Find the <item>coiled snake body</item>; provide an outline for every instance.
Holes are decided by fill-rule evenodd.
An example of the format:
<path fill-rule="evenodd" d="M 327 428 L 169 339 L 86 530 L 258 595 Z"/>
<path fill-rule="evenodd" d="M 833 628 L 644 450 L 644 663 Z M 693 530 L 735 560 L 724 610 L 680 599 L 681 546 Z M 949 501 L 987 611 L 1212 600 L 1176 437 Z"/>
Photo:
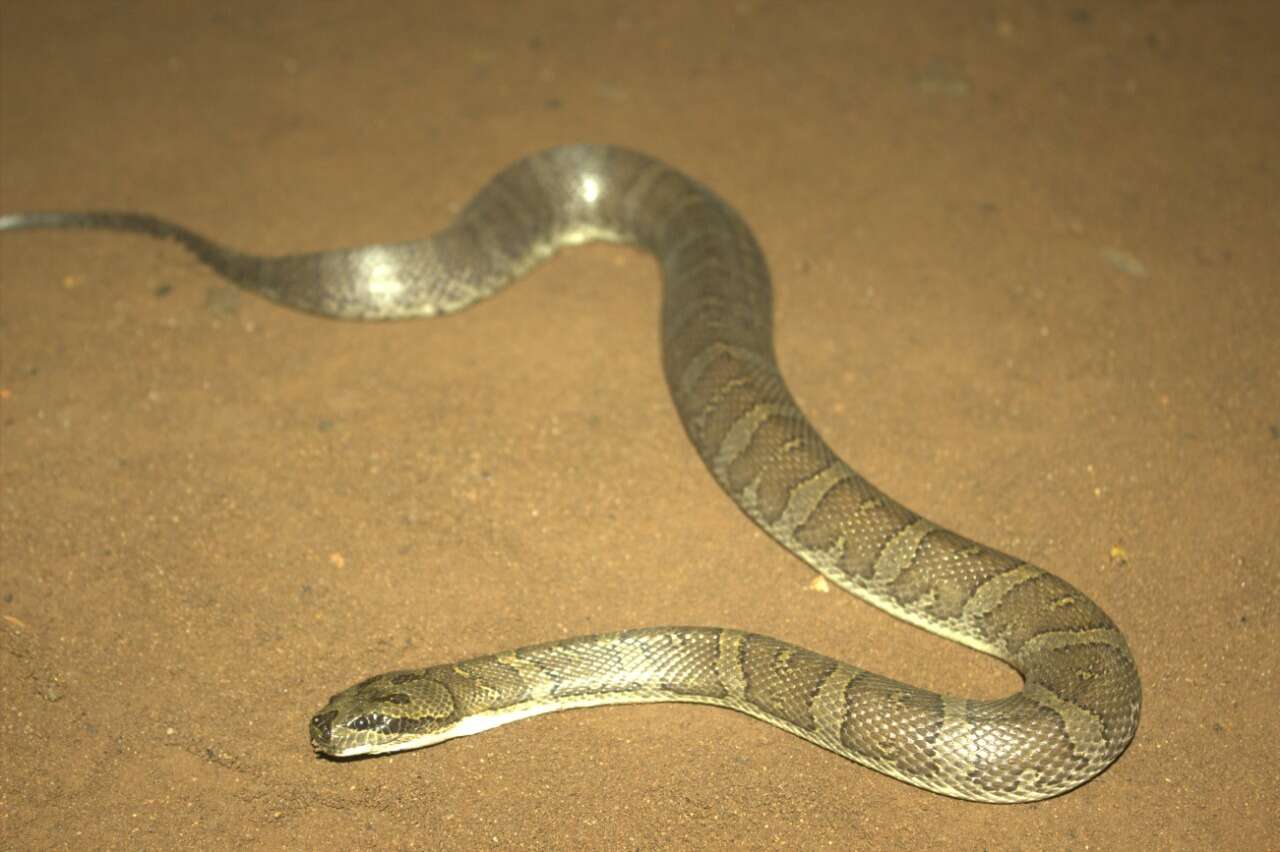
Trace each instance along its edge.
<path fill-rule="evenodd" d="M 369 319 L 409 318 L 453 312 L 494 293 L 561 247 L 596 240 L 636 243 L 659 260 L 664 284 L 661 324 L 664 371 L 680 418 L 707 468 L 734 502 L 772 537 L 840 587 L 903 619 L 1011 663 L 1025 678 L 1022 691 L 995 701 L 965 700 L 911 687 L 769 637 L 718 627 L 663 627 L 568 639 L 448 665 L 376 675 L 336 695 L 310 722 L 310 743 L 320 754 L 346 756 L 415 748 L 544 712 L 571 707 L 632 702 L 678 701 L 714 704 L 745 712 L 888 775 L 946 795 L 984 801 L 1030 801 L 1064 793 L 1099 773 L 1123 751 L 1136 731 L 1141 685 L 1125 638 L 1099 607 L 1067 583 L 1037 567 L 937 527 L 881 493 L 836 456 L 808 422 L 786 388 L 773 356 L 770 283 L 765 260 L 747 225 L 727 204 L 692 179 L 646 156 L 610 146 L 571 146 L 549 150 L 516 162 L 487 184 L 449 227 L 422 241 L 268 258 L 234 252 L 167 221 L 139 214 L 110 212 L 12 214 L 0 217 L 0 230 L 43 227 L 113 228 L 175 239 L 229 281 L 280 303 L 330 317 Z"/>

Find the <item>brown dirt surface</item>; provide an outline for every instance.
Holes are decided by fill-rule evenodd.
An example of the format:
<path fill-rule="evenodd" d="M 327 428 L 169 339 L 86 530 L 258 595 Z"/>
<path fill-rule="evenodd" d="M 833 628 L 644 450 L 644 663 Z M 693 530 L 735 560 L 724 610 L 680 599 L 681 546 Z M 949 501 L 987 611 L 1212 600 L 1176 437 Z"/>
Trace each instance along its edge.
<path fill-rule="evenodd" d="M 767 2 L 651 3 L 7 2 L 0 12 L 0 209 L 114 207 L 163 214 L 243 249 L 271 253 L 414 239 L 439 227 L 503 164 L 541 147 L 579 140 L 624 143 L 672 162 L 729 198 L 755 227 L 775 273 L 779 355 L 796 395 L 833 445 L 877 484 L 932 519 L 1049 567 L 1092 595 L 1127 632 L 1145 683 L 1143 722 L 1132 748 L 1102 777 L 1061 798 L 1029 806 L 979 806 L 920 792 L 745 717 L 712 708 L 649 705 L 552 714 L 426 750 L 350 763 L 315 758 L 305 724 L 331 693 L 375 671 L 453 660 L 562 636 L 657 623 L 721 624 L 772 634 L 922 685 L 989 698 L 1018 686 L 1011 670 L 840 596 L 811 590 L 809 570 L 753 529 L 703 472 L 675 417 L 658 369 L 656 265 L 634 250 L 599 246 L 566 253 L 500 297 L 454 318 L 387 325 L 327 322 L 238 294 L 172 244 L 97 232 L 0 235 L 0 846 L 13 849 L 362 848 L 1264 849 L 1277 837 L 1277 578 L 1280 561 L 1280 105 L 1280 7 L 1273 3 Z"/>

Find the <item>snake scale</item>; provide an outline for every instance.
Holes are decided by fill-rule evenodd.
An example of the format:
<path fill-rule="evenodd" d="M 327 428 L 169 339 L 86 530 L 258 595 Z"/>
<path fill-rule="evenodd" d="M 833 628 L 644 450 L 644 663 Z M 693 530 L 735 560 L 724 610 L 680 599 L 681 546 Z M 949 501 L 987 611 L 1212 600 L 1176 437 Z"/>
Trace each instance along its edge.
<path fill-rule="evenodd" d="M 991 802 L 1032 801 L 1066 792 L 1101 772 L 1125 750 L 1137 727 L 1141 690 L 1134 661 L 1122 633 L 1092 600 L 1053 574 L 932 524 L 879 491 L 835 455 L 797 407 L 781 376 L 773 351 L 770 279 L 764 257 L 748 226 L 732 208 L 698 182 L 647 156 L 612 146 L 575 145 L 547 150 L 514 163 L 491 180 L 445 229 L 422 241 L 273 257 L 237 253 L 169 221 L 135 213 L 102 211 L 23 213 L 0 216 L 0 229 L 85 227 L 125 230 L 174 239 L 229 281 L 289 307 L 337 318 L 382 320 L 448 314 L 491 295 L 564 246 L 599 240 L 637 244 L 655 254 L 662 270 L 662 356 L 666 380 L 689 439 L 722 489 L 760 528 L 839 587 L 913 624 L 1004 660 L 1024 676 L 1021 691 L 997 700 L 966 700 L 912 687 L 770 637 L 714 627 L 657 627 L 560 640 L 457 663 L 376 675 L 334 696 L 310 721 L 310 743 L 319 754 L 341 757 L 417 748 L 552 710 L 604 704 L 673 701 L 720 705 L 750 714 L 882 773 L 948 796 Z"/>

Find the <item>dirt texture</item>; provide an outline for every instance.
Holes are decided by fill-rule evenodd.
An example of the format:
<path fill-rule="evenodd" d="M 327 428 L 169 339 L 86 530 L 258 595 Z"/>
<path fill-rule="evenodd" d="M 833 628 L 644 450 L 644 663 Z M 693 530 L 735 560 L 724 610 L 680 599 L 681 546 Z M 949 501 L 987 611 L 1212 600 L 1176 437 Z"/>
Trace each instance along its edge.
<path fill-rule="evenodd" d="M 675 417 L 658 365 L 656 264 L 635 250 L 597 246 L 565 253 L 498 298 L 450 319 L 389 324 L 322 321 L 239 294 L 171 243 L 104 233 L 7 233 L 0 237 L 0 847 L 16 849 L 349 848 L 1266 849 L 1277 837 L 1280 514 L 1280 6 L 1270 2 L 760 2 L 658 3 L 8 2 L 0 6 L 0 209 L 115 207 L 162 214 L 247 251 L 274 253 L 413 239 L 441 227 L 497 169 L 526 153 L 567 141 L 617 142 L 662 157 L 715 188 L 753 224 L 775 273 L 778 355 L 797 398 L 835 448 L 889 493 L 939 523 L 1048 567 L 1093 596 L 1126 632 L 1143 676 L 1145 705 L 1136 742 L 1108 772 L 1075 792 L 1034 806 L 979 806 L 924 793 L 730 711 L 675 705 L 604 708 L 547 715 L 426 750 L 349 763 L 316 758 L 305 725 L 330 694 L 376 671 L 454 660 L 563 636 L 650 624 L 718 624 L 768 633 L 930 688 L 994 698 L 1019 686 L 1007 667 L 811 585 L 812 572 L 753 528 L 704 472 Z"/>

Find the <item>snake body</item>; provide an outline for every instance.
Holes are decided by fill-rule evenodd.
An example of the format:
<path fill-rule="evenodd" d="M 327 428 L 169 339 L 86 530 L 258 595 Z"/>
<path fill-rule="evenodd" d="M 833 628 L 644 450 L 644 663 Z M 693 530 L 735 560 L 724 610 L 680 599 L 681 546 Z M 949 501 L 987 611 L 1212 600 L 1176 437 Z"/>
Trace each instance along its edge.
<path fill-rule="evenodd" d="M 667 701 L 710 703 L 747 713 L 890 776 L 950 796 L 992 802 L 1030 801 L 1061 794 L 1098 774 L 1124 751 L 1137 727 L 1141 690 L 1134 661 L 1122 633 L 1096 604 L 1069 584 L 1044 570 L 938 527 L 883 494 L 837 457 L 809 423 L 786 388 L 773 354 L 770 281 L 764 257 L 748 226 L 731 207 L 694 180 L 647 156 L 616 147 L 581 145 L 548 150 L 517 161 L 489 182 L 447 228 L 422 241 L 266 258 L 237 252 L 163 219 L 123 212 L 29 213 L 0 216 L 0 230 L 47 227 L 112 228 L 174 239 L 234 284 L 293 308 L 339 318 L 392 319 L 451 313 L 492 294 L 562 247 L 594 240 L 634 243 L 655 254 L 663 271 L 662 354 L 666 380 L 689 438 L 721 488 L 762 529 L 837 586 L 907 621 L 1008 662 L 1024 676 L 1023 689 L 1000 700 L 966 700 L 912 687 L 770 637 L 720 627 L 658 627 L 561 640 L 452 664 L 376 675 L 336 695 L 310 721 L 310 742 L 318 753 L 338 757 L 412 749 L 548 711 L 591 705 Z"/>

